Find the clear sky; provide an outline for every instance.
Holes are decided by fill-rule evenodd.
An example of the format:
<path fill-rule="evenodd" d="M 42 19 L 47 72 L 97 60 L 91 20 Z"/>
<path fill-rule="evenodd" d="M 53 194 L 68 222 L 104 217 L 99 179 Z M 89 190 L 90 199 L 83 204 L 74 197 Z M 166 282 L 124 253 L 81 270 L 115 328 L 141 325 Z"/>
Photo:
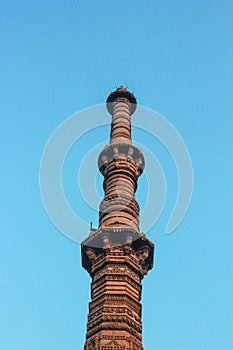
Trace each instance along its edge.
<path fill-rule="evenodd" d="M 104 102 L 109 92 L 122 84 L 135 93 L 139 103 L 158 111 L 172 123 L 182 136 L 190 152 L 194 171 L 194 190 L 191 205 L 182 223 L 170 236 L 165 234 L 165 227 L 174 204 L 177 188 L 177 178 L 174 165 L 164 147 L 136 130 L 133 135 L 136 142 L 144 142 L 159 160 L 166 176 L 168 192 L 165 208 L 158 222 L 147 234 L 156 244 L 155 268 L 143 279 L 143 342 L 145 350 L 233 350 L 232 255 L 232 132 L 232 20 L 233 6 L 230 0 L 124 1 L 24 1 L 2 1 L 0 9 L 1 23 L 1 154 L 1 230 L 0 263 L 0 348 L 6 350 L 74 350 L 83 348 L 90 295 L 90 277 L 81 267 L 80 246 L 59 233 L 49 219 L 42 205 L 39 188 L 39 165 L 44 146 L 54 129 L 69 116 L 84 108 Z M 71 204 L 89 222 L 97 223 L 97 212 L 80 205 L 80 195 L 77 183 L 77 173 L 80 161 L 79 150 L 86 151 L 95 144 L 87 138 L 80 144 L 73 147 L 64 167 L 64 187 Z M 109 128 L 105 127 L 95 136 L 98 143 L 108 140 Z M 101 187 L 102 176 L 97 176 L 97 188 Z M 143 205 L 142 189 L 137 200 Z M 142 177 L 139 187 L 146 184 Z"/>

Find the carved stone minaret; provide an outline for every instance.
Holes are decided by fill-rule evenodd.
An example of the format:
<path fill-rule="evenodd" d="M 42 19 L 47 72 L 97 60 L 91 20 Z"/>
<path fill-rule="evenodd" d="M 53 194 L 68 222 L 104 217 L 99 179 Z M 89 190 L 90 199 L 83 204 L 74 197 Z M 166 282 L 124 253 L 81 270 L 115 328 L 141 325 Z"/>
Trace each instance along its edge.
<path fill-rule="evenodd" d="M 143 350 L 142 341 L 141 300 L 141 281 L 146 273 L 152 268 L 153 260 L 154 246 L 139 229 L 139 206 L 135 198 L 135 192 L 137 188 L 137 181 L 144 168 L 144 158 L 141 151 L 132 145 L 131 134 L 131 116 L 136 109 L 136 97 L 122 86 L 110 94 L 107 100 L 107 108 L 112 117 L 110 144 L 106 146 L 100 154 L 98 163 L 99 169 L 104 177 L 103 185 L 105 193 L 104 198 L 100 205 L 98 229 L 92 229 L 87 239 L 82 242 L 82 265 L 89 273 L 92 279 L 91 290 L 91 301 L 89 305 L 89 310 L 86 339 L 84 350 Z"/>

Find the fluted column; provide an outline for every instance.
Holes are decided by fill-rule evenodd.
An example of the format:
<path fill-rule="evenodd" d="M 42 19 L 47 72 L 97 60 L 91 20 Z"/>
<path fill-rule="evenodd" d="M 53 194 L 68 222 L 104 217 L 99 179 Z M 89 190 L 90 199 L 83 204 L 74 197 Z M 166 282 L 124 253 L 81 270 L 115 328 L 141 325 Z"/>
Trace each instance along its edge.
<path fill-rule="evenodd" d="M 112 111 L 112 117 L 111 134 L 110 143 L 112 144 L 121 142 L 132 143 L 131 138 L 131 120 L 130 113 L 131 105 L 128 99 L 124 98 L 118 98 L 113 102 Z"/>

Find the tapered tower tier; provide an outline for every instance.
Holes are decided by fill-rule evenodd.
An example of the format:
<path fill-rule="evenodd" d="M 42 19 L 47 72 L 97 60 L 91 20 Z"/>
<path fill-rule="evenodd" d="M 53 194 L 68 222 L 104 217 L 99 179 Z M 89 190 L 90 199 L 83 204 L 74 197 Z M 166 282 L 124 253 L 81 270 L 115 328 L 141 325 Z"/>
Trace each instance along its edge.
<path fill-rule="evenodd" d="M 142 152 L 132 144 L 131 135 L 131 115 L 136 111 L 136 97 L 122 86 L 110 94 L 107 100 L 107 108 L 112 116 L 110 142 L 99 155 L 98 166 L 104 178 L 103 186 L 105 194 L 104 199 L 100 204 L 99 217 L 99 227 L 91 230 L 90 234 L 82 243 L 82 265 L 89 273 L 92 279 L 91 288 L 91 300 L 89 307 L 86 340 L 84 350 L 143 350 L 142 341 L 141 301 L 141 280 L 153 266 L 154 244 L 139 229 L 139 215 L 140 209 L 135 197 L 138 178 L 144 170 L 145 162 Z"/>

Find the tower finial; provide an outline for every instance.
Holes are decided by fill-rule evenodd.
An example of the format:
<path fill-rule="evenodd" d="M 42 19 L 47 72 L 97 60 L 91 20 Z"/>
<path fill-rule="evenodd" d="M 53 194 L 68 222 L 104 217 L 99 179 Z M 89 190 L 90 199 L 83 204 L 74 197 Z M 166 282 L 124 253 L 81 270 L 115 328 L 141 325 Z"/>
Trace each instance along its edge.
<path fill-rule="evenodd" d="M 130 115 L 131 115 L 135 112 L 137 104 L 136 98 L 133 93 L 130 92 L 122 85 L 115 90 L 116 91 L 111 92 L 107 99 L 106 104 L 107 102 L 107 108 L 110 114 L 114 113 L 113 112 L 113 104 L 117 99 L 122 98 L 126 99 L 130 105 Z"/>

